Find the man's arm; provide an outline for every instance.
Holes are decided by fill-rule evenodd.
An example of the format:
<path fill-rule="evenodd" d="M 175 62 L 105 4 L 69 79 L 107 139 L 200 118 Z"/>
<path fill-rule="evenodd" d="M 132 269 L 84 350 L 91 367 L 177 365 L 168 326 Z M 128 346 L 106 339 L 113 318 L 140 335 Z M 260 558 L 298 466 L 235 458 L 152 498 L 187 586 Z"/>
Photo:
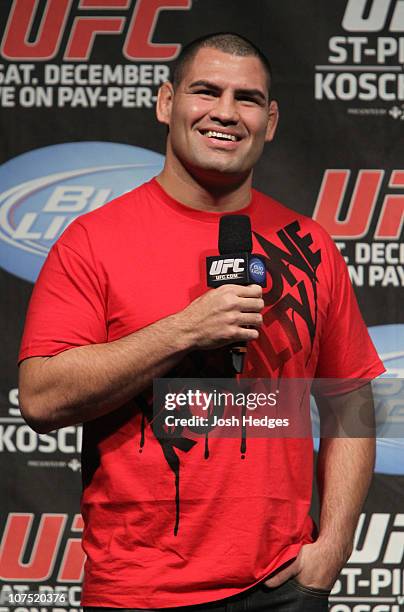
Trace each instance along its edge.
<path fill-rule="evenodd" d="M 317 467 L 317 477 L 320 500 L 320 515 L 319 536 L 314 543 L 303 546 L 298 556 L 294 562 L 266 582 L 267 586 L 277 586 L 295 575 L 303 585 L 323 589 L 331 589 L 339 573 L 351 554 L 354 536 L 360 513 L 370 485 L 374 467 L 375 456 L 374 419 L 374 411 L 371 387 L 367 385 L 355 391 L 318 402 L 320 413 L 324 413 L 328 428 L 330 427 L 329 410 L 336 416 L 333 425 L 334 431 L 343 435 L 343 428 L 346 437 L 321 438 Z M 371 437 L 365 438 L 352 436 L 359 433 L 366 429 Z M 358 416 L 360 412 L 360 421 L 351 418 L 353 414 Z"/>
<path fill-rule="evenodd" d="M 82 346 L 70 349 L 51 357 L 34 357 L 24 360 L 20 366 L 19 398 L 21 411 L 28 423 L 39 433 L 45 433 L 54 429 L 87 421 L 103 415 L 119 407 L 151 384 L 154 378 L 162 376 L 178 363 L 183 355 L 191 350 L 216 348 L 238 341 L 247 341 L 258 337 L 257 329 L 262 323 L 261 311 L 264 306 L 261 287 L 254 285 L 248 287 L 226 285 L 205 293 L 180 312 L 160 320 L 155 323 L 118 340 L 108 343 Z"/>
<path fill-rule="evenodd" d="M 320 579 L 331 587 L 340 571 L 351 554 L 356 527 L 371 481 L 375 464 L 374 409 L 371 385 L 368 384 L 355 391 L 320 402 L 320 412 L 327 411 L 324 419 L 329 419 L 329 413 L 333 412 L 333 427 L 338 430 L 334 433 L 347 437 L 330 437 L 321 439 L 318 457 L 317 474 L 320 502 L 320 521 L 317 545 L 327 561 L 323 563 L 324 571 Z M 371 437 L 357 437 L 365 434 Z"/>
<path fill-rule="evenodd" d="M 312 580 L 320 581 L 326 587 L 331 588 L 341 570 L 351 554 L 355 532 L 361 510 L 370 486 L 374 466 L 375 452 L 375 439 L 369 438 L 330 438 L 322 440 L 318 460 L 318 476 L 321 510 L 319 536 L 316 543 L 318 548 L 319 562 L 322 556 L 322 571 L 311 575 Z M 305 571 L 303 561 L 301 579 L 306 585 L 310 570 Z"/>

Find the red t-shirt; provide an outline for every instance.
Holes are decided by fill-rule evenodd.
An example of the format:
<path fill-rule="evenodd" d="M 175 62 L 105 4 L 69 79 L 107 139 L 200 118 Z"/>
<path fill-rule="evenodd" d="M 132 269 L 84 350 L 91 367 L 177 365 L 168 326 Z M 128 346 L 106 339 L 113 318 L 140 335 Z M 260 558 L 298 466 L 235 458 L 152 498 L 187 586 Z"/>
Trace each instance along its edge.
<path fill-rule="evenodd" d="M 210 438 L 208 453 L 204 436 L 192 441 L 185 437 L 171 443 L 158 437 L 150 424 L 150 393 L 145 393 L 110 414 L 83 425 L 83 481 L 82 512 L 84 520 L 83 544 L 87 557 L 81 605 L 91 606 L 153 608 L 189 605 L 221 599 L 249 588 L 297 554 L 303 544 L 312 540 L 313 525 L 308 513 L 311 504 L 313 447 L 311 438 L 256 438 L 248 440 L 245 452 L 240 451 L 240 438 Z M 178 311 L 206 291 L 205 256 L 217 254 L 219 213 L 196 211 L 170 198 L 154 180 L 73 222 L 50 251 L 34 289 L 29 308 L 19 359 L 35 356 L 50 356 L 81 345 L 111 342 Z M 253 251 L 266 257 L 269 283 L 265 293 L 264 325 L 257 341 L 249 342 L 244 377 L 254 378 L 373 378 L 384 371 L 360 314 L 343 259 L 328 234 L 314 221 L 289 209 L 253 189 L 251 204 L 236 213 L 250 215 L 253 232 Z M 172 373 L 173 377 L 224 376 L 228 370 L 224 352 L 200 352 L 188 355 Z"/>

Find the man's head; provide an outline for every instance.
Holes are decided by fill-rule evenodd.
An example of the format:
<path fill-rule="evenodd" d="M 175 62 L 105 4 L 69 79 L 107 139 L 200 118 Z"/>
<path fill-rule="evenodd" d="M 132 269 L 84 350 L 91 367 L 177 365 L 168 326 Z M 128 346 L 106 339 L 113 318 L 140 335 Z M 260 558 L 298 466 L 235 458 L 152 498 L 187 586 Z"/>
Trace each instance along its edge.
<path fill-rule="evenodd" d="M 257 57 L 260 61 L 267 77 L 267 82 L 268 96 L 270 96 L 270 91 L 272 76 L 272 69 L 269 61 L 259 48 L 246 38 L 234 33 L 217 33 L 204 36 L 196 39 L 182 48 L 181 52 L 174 65 L 171 77 L 171 81 L 175 90 L 180 83 L 187 68 L 193 60 L 200 49 L 205 48 L 216 49 L 225 53 L 242 57 Z"/>
<path fill-rule="evenodd" d="M 234 34 L 227 33 L 208 36 L 193 42 L 184 49 L 177 62 L 173 77 L 173 83 L 167 82 L 160 88 L 157 106 L 157 118 L 169 127 L 166 165 L 181 177 L 189 174 L 198 180 L 225 183 L 244 180 L 251 175 L 252 169 L 262 153 L 264 142 L 271 140 L 274 134 L 278 116 L 276 102 L 269 99 L 270 65 L 261 52 L 247 40 Z"/>

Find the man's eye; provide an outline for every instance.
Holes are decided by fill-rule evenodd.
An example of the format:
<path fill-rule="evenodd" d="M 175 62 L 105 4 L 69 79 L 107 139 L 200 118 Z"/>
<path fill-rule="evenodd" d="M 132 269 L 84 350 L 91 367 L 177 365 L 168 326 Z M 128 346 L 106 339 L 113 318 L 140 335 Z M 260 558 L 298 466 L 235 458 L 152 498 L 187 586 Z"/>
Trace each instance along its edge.
<path fill-rule="evenodd" d="M 256 104 L 259 102 L 256 99 L 256 98 L 248 96 L 241 96 L 237 98 L 237 99 L 242 102 L 246 102 Z"/>
<path fill-rule="evenodd" d="M 197 90 L 195 93 L 203 95 L 214 96 L 216 95 L 214 91 L 207 89 L 203 89 L 201 90 Z"/>

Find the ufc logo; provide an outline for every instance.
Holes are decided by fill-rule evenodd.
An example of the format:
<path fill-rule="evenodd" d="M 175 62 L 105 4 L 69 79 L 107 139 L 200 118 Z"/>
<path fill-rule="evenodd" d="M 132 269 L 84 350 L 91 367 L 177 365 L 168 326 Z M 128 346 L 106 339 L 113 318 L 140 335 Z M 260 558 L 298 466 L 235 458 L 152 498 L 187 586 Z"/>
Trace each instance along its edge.
<path fill-rule="evenodd" d="M 173 60 L 179 53 L 181 45 L 152 43 L 152 40 L 160 12 L 164 10 L 190 10 L 192 0 L 137 0 L 131 16 L 118 14 L 130 8 L 131 0 L 80 0 L 78 8 L 88 11 L 97 9 L 110 12 L 109 16 L 87 15 L 75 15 L 68 37 L 64 54 L 64 60 L 87 61 L 90 57 L 95 39 L 100 35 L 121 35 L 128 21 L 128 29 L 123 48 L 123 55 L 130 61 L 140 60 Z M 1 53 L 7 60 L 30 60 L 45 61 L 53 58 L 59 53 L 61 44 L 65 39 L 66 27 L 72 7 L 72 0 L 46 0 L 45 5 L 37 0 L 14 0 L 11 10 L 1 46 Z M 35 40 L 30 40 L 33 23 L 39 10 L 41 10 L 39 28 Z"/>
<path fill-rule="evenodd" d="M 244 267 L 240 265 L 244 263 L 244 259 L 240 258 L 230 258 L 226 259 L 221 259 L 213 261 L 210 269 L 209 274 L 213 276 L 221 274 L 225 274 L 230 271 L 236 273 L 244 271 Z"/>
<path fill-rule="evenodd" d="M 315 208 L 313 218 L 317 221 L 336 239 L 358 239 L 367 235 L 374 215 L 385 172 L 381 170 L 360 170 L 355 182 L 353 191 L 345 217 L 341 219 L 340 212 L 343 206 L 345 199 L 351 172 L 347 170 L 336 170 L 332 169 L 325 172 Z M 388 194 L 384 196 L 375 231 L 374 238 L 381 240 L 395 240 L 399 239 L 404 223 L 404 170 L 393 170 L 389 178 L 388 188 L 399 190 L 403 193 Z"/>
<path fill-rule="evenodd" d="M 58 582 L 82 582 L 85 557 L 81 544 L 81 534 L 83 527 L 83 521 L 81 515 L 73 515 L 71 522 L 67 513 L 44 513 L 40 515 L 40 521 L 37 527 L 34 522 L 35 515 L 31 513 L 24 513 L 10 512 L 5 525 L 0 552 L 0 579 L 4 581 L 44 582 L 50 578 L 56 569 Z M 76 537 L 71 537 L 64 542 L 63 538 L 69 518 L 70 531 L 78 533 Z"/>
<path fill-rule="evenodd" d="M 371 0 L 370 7 L 368 10 L 369 0 L 348 0 L 342 23 L 343 28 L 348 31 L 355 32 L 377 32 L 383 29 L 386 25 L 387 18 L 393 5 L 394 7 L 389 26 L 390 32 L 404 32 L 404 0 Z"/>

